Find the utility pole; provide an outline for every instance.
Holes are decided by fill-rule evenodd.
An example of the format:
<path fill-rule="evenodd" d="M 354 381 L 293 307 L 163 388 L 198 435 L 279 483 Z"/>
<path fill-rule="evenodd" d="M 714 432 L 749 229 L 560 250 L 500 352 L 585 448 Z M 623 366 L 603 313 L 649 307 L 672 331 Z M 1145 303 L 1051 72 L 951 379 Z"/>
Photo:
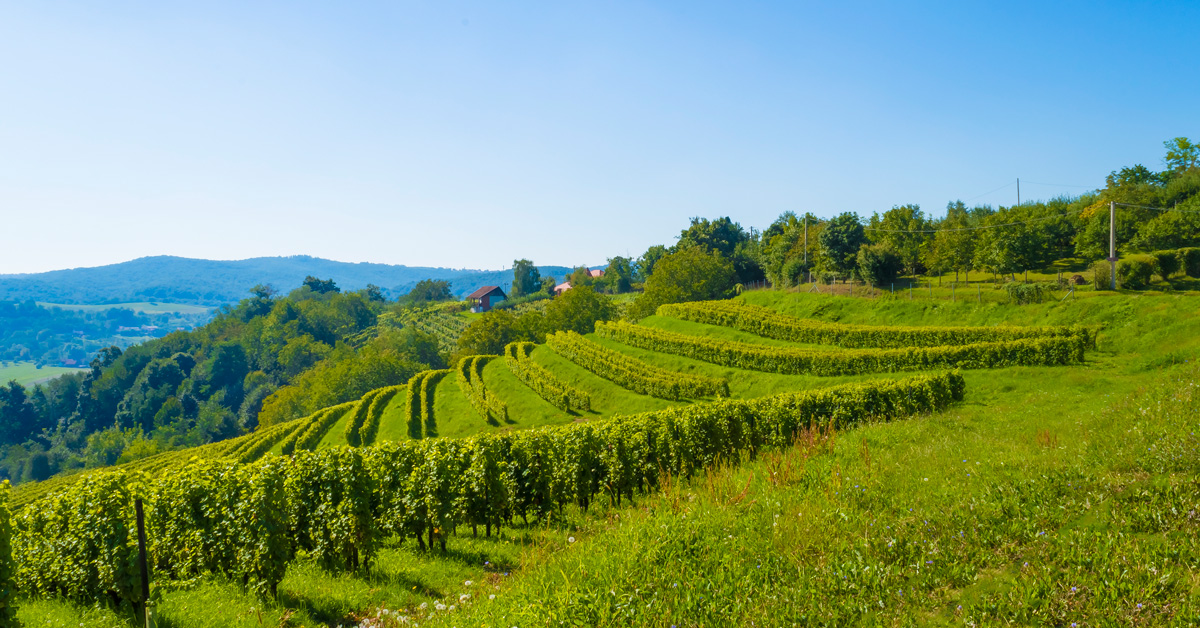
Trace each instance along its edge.
<path fill-rule="evenodd" d="M 808 268 L 807 259 L 807 248 L 808 244 L 807 231 L 807 212 L 805 212 L 804 217 L 804 265 L 806 270 Z"/>
<path fill-rule="evenodd" d="M 1017 191 L 1017 205 L 1020 206 L 1020 192 L 1019 183 L 1019 179 L 1018 177 L 1016 181 Z"/>
<path fill-rule="evenodd" d="M 1111 284 L 1110 288 L 1115 291 L 1116 287 L 1115 269 L 1117 260 L 1115 250 L 1115 201 L 1110 201 L 1110 253 L 1108 261 L 1110 262 L 1110 278 Z"/>

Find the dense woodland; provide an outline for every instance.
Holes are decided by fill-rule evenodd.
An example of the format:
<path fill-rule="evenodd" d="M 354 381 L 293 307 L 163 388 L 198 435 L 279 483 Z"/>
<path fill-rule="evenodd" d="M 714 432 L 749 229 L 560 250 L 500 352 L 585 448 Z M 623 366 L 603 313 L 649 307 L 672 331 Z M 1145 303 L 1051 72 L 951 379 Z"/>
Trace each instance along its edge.
<path fill-rule="evenodd" d="M 235 306 L 224 306 L 210 323 L 192 331 L 181 331 L 126 349 L 107 347 L 91 358 L 91 370 L 27 389 L 11 381 L 0 390 L 0 474 L 16 481 L 43 479 L 57 473 L 136 459 L 164 451 L 221 440 L 360 397 L 372 389 L 403 383 L 420 370 L 445 367 L 465 355 L 502 353 L 510 341 L 541 342 L 557 331 L 591 332 L 598 321 L 643 318 L 664 304 L 718 298 L 763 279 L 783 288 L 813 277 L 827 281 L 854 279 L 880 284 L 901 276 L 953 275 L 964 279 L 1023 280 L 1021 275 L 1067 259 L 1071 268 L 1087 268 L 1107 256 L 1110 202 L 1116 202 L 1118 252 L 1130 260 L 1117 270 L 1125 287 L 1137 287 L 1137 253 L 1161 253 L 1145 257 L 1146 268 L 1164 277 L 1179 271 L 1193 272 L 1175 251 L 1200 246 L 1200 149 L 1183 137 L 1167 142 L 1166 169 L 1157 173 L 1139 164 L 1111 173 L 1103 190 L 1004 208 L 949 203 L 945 216 L 933 217 L 916 205 L 901 205 L 865 218 L 847 212 L 828 220 L 787 212 L 762 231 L 745 229 L 729 218 L 693 219 L 673 244 L 651 246 L 640 258 L 610 257 L 604 276 L 593 278 L 584 265 L 561 277 L 546 276 L 529 260 L 515 260 L 509 300 L 448 337 L 415 323 L 431 310 L 451 314 L 464 308 L 453 296 L 467 288 L 436 277 L 415 283 L 405 296 L 390 302 L 377 286 L 344 293 L 332 279 L 306 278 L 301 287 L 283 296 L 261 284 Z M 28 306 L 9 306 L 0 315 L 37 316 Z M 554 285 L 568 280 L 574 288 L 554 298 Z M 113 324 L 95 317 L 92 324 Z"/>

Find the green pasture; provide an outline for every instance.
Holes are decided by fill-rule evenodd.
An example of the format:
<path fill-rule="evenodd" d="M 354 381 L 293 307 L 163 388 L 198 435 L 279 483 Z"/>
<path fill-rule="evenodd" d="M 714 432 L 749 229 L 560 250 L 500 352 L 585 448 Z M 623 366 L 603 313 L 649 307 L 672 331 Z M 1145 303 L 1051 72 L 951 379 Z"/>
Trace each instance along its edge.
<path fill-rule="evenodd" d="M 203 315 L 214 311 L 215 307 L 159 302 L 137 302 L 106 304 L 64 304 L 43 302 L 37 304 L 47 308 L 56 307 L 66 310 L 89 311 L 103 311 L 113 309 L 126 309 L 141 313 L 152 314 L 170 313 L 185 315 Z"/>
<path fill-rule="evenodd" d="M 83 372 L 85 369 L 51 366 L 45 366 L 38 368 L 34 362 L 5 362 L 0 364 L 0 384 L 5 384 L 13 380 L 24 386 L 28 386 L 46 381 L 65 374 Z"/>

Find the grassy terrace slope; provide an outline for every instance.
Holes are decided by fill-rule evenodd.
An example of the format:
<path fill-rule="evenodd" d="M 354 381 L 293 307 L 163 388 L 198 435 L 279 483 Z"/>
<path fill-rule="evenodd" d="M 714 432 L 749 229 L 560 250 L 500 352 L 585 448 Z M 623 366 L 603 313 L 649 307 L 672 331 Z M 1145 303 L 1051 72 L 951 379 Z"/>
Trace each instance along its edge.
<path fill-rule="evenodd" d="M 673 484 L 618 508 L 598 501 L 587 514 L 571 506 L 551 521 L 505 528 L 498 537 L 472 539 L 468 528 L 451 540 L 449 554 L 418 552 L 412 543 L 385 542 L 370 575 L 330 573 L 302 561 L 289 566 L 278 600 L 263 603 L 219 578 L 206 578 L 192 587 L 164 587 L 160 616 L 171 626 L 261 625 L 281 625 L 349 625 L 386 607 L 426 626 L 517 625 L 829 625 L 1102 624 L 1110 617 L 1135 625 L 1186 624 L 1200 607 L 1193 589 L 1200 541 L 1187 515 L 1200 501 L 1196 487 L 1194 369 L 1177 364 L 1196 357 L 1200 328 L 1196 306 L 1190 297 L 1101 295 L 1069 303 L 1026 306 L 931 303 L 756 292 L 741 298 L 797 316 L 863 324 L 956 325 L 1103 323 L 1107 329 L 1081 366 L 1019 367 L 966 371 L 967 399 L 947 412 L 913 420 L 865 426 Z M 894 375 L 823 378 L 750 372 L 597 340 L 601 344 L 666 369 L 728 378 L 734 398 Z M 542 345 L 532 358 L 592 397 L 593 417 L 658 409 L 679 403 L 635 394 L 587 372 Z M 578 419 L 535 397 L 496 359 L 485 368 L 485 380 L 524 426 Z M 29 625 L 130 625 L 128 614 L 50 599 L 25 601 L 20 613 Z M 435 411 L 441 436 L 485 425 L 449 376 L 437 385 Z M 773 346 L 775 342 L 722 328 L 654 317 L 646 325 Z M 406 439 L 403 393 L 389 404 L 379 433 Z"/>

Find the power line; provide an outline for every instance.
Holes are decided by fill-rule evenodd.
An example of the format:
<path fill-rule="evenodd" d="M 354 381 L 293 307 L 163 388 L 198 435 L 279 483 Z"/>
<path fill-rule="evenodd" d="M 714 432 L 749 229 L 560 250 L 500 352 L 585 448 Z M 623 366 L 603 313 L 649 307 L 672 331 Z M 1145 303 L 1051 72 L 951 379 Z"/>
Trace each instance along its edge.
<path fill-rule="evenodd" d="M 987 196 L 1000 191 L 1015 184 L 1015 182 L 1010 182 L 993 190 L 976 196 L 965 200 L 964 203 L 972 201 L 982 197 Z"/>
<path fill-rule="evenodd" d="M 1116 205 L 1125 207 L 1145 209 L 1165 212 L 1188 213 L 1200 213 L 1200 210 L 1183 210 L 1176 208 L 1163 208 L 1124 203 L 1117 202 Z"/>
<path fill-rule="evenodd" d="M 1024 183 L 1031 184 L 1040 185 L 1052 187 L 1068 187 L 1090 189 L 1094 189 L 1094 186 L 1086 186 L 1067 184 L 1051 183 L 1033 182 L 1028 180 Z"/>
<path fill-rule="evenodd" d="M 1080 213 L 1085 210 L 1081 209 L 1062 214 L 1050 216 L 1024 221 L 1017 221 L 992 225 L 984 225 L 972 227 L 950 228 L 927 230 L 882 229 L 876 228 L 864 227 L 864 231 L 880 232 L 887 233 L 930 233 L 967 231 L 998 228 L 1010 226 L 1030 224 L 1061 218 Z"/>

